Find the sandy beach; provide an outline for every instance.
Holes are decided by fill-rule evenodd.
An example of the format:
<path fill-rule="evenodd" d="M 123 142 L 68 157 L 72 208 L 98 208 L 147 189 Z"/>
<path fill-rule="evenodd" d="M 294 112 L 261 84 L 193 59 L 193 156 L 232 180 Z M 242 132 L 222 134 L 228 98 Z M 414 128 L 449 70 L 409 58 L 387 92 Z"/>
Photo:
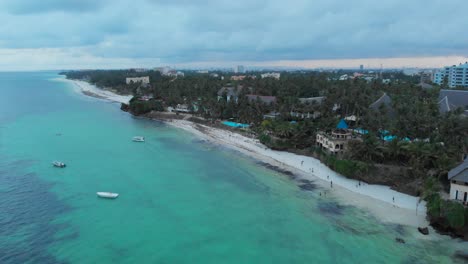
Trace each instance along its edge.
<path fill-rule="evenodd" d="M 249 138 L 237 133 L 194 123 L 186 120 L 171 120 L 165 122 L 169 125 L 182 129 L 210 142 L 216 144 L 233 149 L 256 160 L 293 172 L 298 178 L 312 181 L 322 188 L 323 192 L 327 192 L 327 197 L 334 197 L 344 204 L 355 206 L 370 212 L 383 222 L 413 226 L 429 226 L 426 217 L 426 204 L 417 197 L 412 196 L 395 191 L 386 186 L 368 184 L 349 179 L 335 172 L 315 158 L 299 155 L 292 153 L 272 150 L 263 145 L 256 139 Z M 91 96 L 115 102 L 126 103 L 130 100 L 132 96 L 124 96 L 100 89 L 84 81 L 70 80 L 63 78 L 57 78 L 58 81 L 66 81 L 72 84 L 75 91 L 87 96 Z"/>
<path fill-rule="evenodd" d="M 129 95 L 119 95 L 110 91 L 104 90 L 97 87 L 85 81 L 75 80 L 66 79 L 64 76 L 59 78 L 54 78 L 53 81 L 61 81 L 70 83 L 73 87 L 74 90 L 85 95 L 100 99 L 106 100 L 119 103 L 124 103 L 128 104 L 133 96 Z"/>
<path fill-rule="evenodd" d="M 272 150 L 263 145 L 256 139 L 249 138 L 242 135 L 225 130 L 219 129 L 198 124 L 184 120 L 171 120 L 168 124 L 188 131 L 210 142 L 234 149 L 257 160 L 264 162 L 295 173 L 301 179 L 306 179 L 318 184 L 327 194 L 335 197 L 345 204 L 352 205 L 371 212 L 384 222 L 408 225 L 416 227 L 419 226 L 427 226 L 428 224 L 425 218 L 426 212 L 426 206 L 424 201 L 419 201 L 419 197 L 415 197 L 392 190 L 387 186 L 366 184 L 361 182 L 361 186 L 357 180 L 349 179 L 333 171 L 317 159 L 292 153 Z"/>

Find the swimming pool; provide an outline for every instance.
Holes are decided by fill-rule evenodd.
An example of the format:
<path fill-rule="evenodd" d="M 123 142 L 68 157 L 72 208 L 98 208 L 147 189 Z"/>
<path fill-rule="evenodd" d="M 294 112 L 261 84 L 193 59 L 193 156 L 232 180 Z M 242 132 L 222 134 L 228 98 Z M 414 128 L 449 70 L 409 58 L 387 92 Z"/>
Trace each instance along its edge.
<path fill-rule="evenodd" d="M 248 124 L 236 123 L 237 122 L 227 121 L 223 121 L 222 124 L 232 127 L 241 128 L 248 128 L 249 126 Z"/>

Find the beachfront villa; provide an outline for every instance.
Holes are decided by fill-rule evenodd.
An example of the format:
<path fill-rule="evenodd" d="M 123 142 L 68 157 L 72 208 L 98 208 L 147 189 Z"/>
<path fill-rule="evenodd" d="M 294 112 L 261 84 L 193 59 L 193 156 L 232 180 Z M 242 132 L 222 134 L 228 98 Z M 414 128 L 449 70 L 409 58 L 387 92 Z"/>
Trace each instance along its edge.
<path fill-rule="evenodd" d="M 149 76 L 144 76 L 142 77 L 127 77 L 126 80 L 126 84 L 137 83 L 141 83 L 145 85 L 150 83 Z"/>
<path fill-rule="evenodd" d="M 348 126 L 344 120 L 341 120 L 337 126 L 337 128 L 330 133 L 328 133 L 321 131 L 317 133 L 316 138 L 316 143 L 322 150 L 326 151 L 331 154 L 336 155 L 345 153 L 348 147 L 349 140 L 353 139 L 352 131 L 348 129 Z"/>
<path fill-rule="evenodd" d="M 450 181 L 450 199 L 460 201 L 466 205 L 468 202 L 468 158 L 466 158 L 464 162 L 458 166 L 454 168 L 448 172 L 448 178 Z"/>
<path fill-rule="evenodd" d="M 320 111 L 313 110 L 309 109 L 310 110 L 293 109 L 295 110 L 291 110 L 290 115 L 293 117 L 305 119 L 314 119 L 320 117 Z M 304 106 L 312 106 L 317 105 L 317 106 L 321 105 L 325 99 L 324 95 L 320 97 L 300 98 L 299 97 L 299 102 Z"/>
<path fill-rule="evenodd" d="M 238 97 L 242 90 L 243 90 L 243 86 L 240 85 L 236 87 L 222 87 L 217 93 L 218 97 L 218 101 L 222 99 L 225 95 L 226 97 L 227 102 L 229 102 L 232 100 L 233 100 L 237 103 L 238 101 Z"/>

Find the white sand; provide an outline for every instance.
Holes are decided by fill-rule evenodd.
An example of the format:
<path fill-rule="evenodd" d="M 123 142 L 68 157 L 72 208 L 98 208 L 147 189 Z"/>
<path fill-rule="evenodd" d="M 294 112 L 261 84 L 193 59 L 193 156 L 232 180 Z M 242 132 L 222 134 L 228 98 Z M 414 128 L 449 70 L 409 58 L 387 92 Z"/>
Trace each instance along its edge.
<path fill-rule="evenodd" d="M 80 93 L 97 98 L 120 103 L 124 103 L 128 104 L 130 100 L 134 97 L 130 95 L 119 95 L 110 91 L 101 89 L 85 81 L 73 80 L 67 79 L 63 77 L 58 78 L 54 78 L 53 80 L 67 82 L 73 85 L 74 90 Z"/>
<path fill-rule="evenodd" d="M 388 186 L 376 185 L 370 185 L 363 183 L 359 186 L 359 182 L 345 177 L 333 171 L 317 159 L 292 153 L 272 150 L 263 145 L 256 139 L 252 139 L 239 134 L 224 130 L 201 125 L 184 120 L 172 120 L 167 123 L 190 132 L 202 138 L 214 143 L 229 147 L 258 160 L 292 171 L 302 178 L 311 180 L 320 185 L 326 193 L 328 197 L 332 196 L 337 198 L 342 202 L 369 211 L 382 221 L 413 226 L 427 226 L 426 213 L 426 205 L 424 201 L 420 202 L 419 198 L 391 190 Z M 57 78 L 53 80 L 69 82 L 74 85 L 74 90 L 81 93 L 88 92 L 114 102 L 127 103 L 133 96 L 124 96 L 100 89 L 95 86 L 83 81 L 71 80 L 63 78 Z M 197 129 L 197 125 L 203 127 L 203 132 Z M 329 185 L 333 181 L 333 188 Z"/>
<path fill-rule="evenodd" d="M 318 160 L 314 158 L 295 154 L 287 152 L 275 151 L 267 148 L 256 139 L 252 139 L 239 134 L 220 129 L 204 126 L 183 120 L 173 120 L 167 123 L 174 126 L 188 131 L 211 142 L 230 147 L 256 159 L 295 172 L 301 178 L 312 180 L 322 186 L 323 191 L 327 191 L 327 196 L 331 195 L 346 204 L 353 205 L 362 209 L 368 210 L 384 222 L 396 223 L 413 226 L 427 226 L 428 224 L 425 218 L 426 212 L 426 207 L 425 202 L 419 202 L 419 198 L 405 194 L 392 190 L 387 186 L 377 185 L 370 185 L 363 183 L 359 186 L 359 182 L 355 180 L 349 179 L 333 171 Z M 197 126 L 203 127 L 203 132 L 198 130 Z M 332 180 L 333 188 L 329 185 Z"/>

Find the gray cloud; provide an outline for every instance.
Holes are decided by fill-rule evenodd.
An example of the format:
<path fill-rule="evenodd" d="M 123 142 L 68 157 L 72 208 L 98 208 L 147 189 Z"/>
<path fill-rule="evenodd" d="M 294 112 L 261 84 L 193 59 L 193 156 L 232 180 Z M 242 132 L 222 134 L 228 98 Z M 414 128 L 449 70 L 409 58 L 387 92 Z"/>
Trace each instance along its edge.
<path fill-rule="evenodd" d="M 400 0 L 376 2 L 372 0 L 339 1 L 325 0 L 312 1 L 302 0 L 281 1 L 277 0 L 244 1 L 210 0 L 193 1 L 185 0 L 125 0 L 104 1 L 72 0 L 68 1 L 52 0 L 38 1 L 14 0 L 1 3 L 0 20 L 0 48 L 78 48 L 92 55 L 107 58 L 159 58 L 169 63 L 218 60 L 246 60 L 251 61 L 305 59 L 327 59 L 455 55 L 467 56 L 468 52 L 468 40 L 466 14 L 468 2 L 464 0 L 453 0 L 449 3 L 439 0 L 426 0 L 412 1 Z"/>
<path fill-rule="evenodd" d="M 1 0 L 4 2 L 0 5 L 9 12 L 13 14 L 25 15 L 30 14 L 62 11 L 67 12 L 84 12 L 95 11 L 101 7 L 106 4 L 107 0 L 36 0 Z"/>

